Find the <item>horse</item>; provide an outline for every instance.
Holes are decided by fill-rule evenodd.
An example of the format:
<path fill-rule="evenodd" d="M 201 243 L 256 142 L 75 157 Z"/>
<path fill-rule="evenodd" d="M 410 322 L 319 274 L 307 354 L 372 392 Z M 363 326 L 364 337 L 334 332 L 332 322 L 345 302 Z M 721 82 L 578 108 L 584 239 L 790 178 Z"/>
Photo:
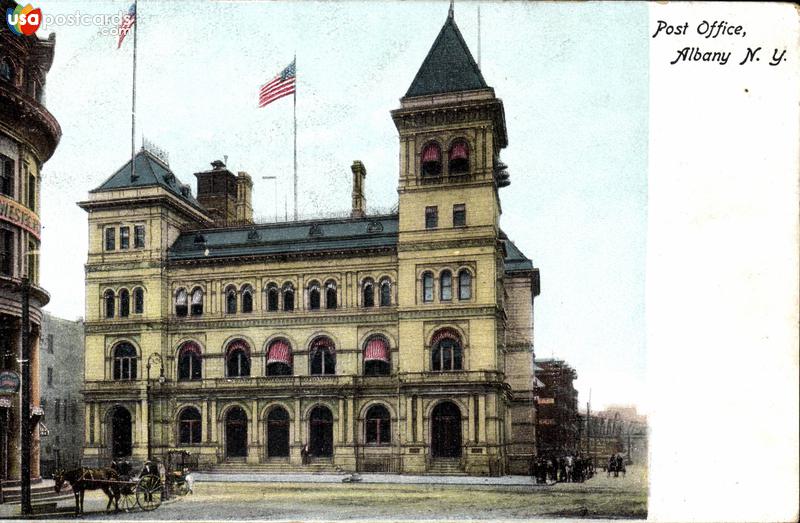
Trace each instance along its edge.
<path fill-rule="evenodd" d="M 57 470 L 54 475 L 56 494 L 60 492 L 66 482 L 70 484 L 75 497 L 76 507 L 76 515 L 81 515 L 83 511 L 85 491 L 101 489 L 108 498 L 106 512 L 110 511 L 112 500 L 115 505 L 115 512 L 119 512 L 120 485 L 112 482 L 119 481 L 119 475 L 116 471 L 106 468 L 92 468 L 80 467 L 69 471 Z"/>

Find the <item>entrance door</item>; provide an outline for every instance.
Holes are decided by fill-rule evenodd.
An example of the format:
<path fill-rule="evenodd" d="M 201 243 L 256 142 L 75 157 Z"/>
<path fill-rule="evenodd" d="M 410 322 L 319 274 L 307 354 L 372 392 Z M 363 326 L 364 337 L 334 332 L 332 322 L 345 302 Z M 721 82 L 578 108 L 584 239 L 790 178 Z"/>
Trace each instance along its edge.
<path fill-rule="evenodd" d="M 285 409 L 279 407 L 271 410 L 267 418 L 267 451 L 268 457 L 289 457 L 289 416 Z"/>
<path fill-rule="evenodd" d="M 443 402 L 435 407 L 432 414 L 432 439 L 431 444 L 433 457 L 444 457 L 449 458 L 461 456 L 461 413 L 457 406 L 451 402 Z"/>
<path fill-rule="evenodd" d="M 226 415 L 225 427 L 226 441 L 226 458 L 241 458 L 247 456 L 247 414 L 239 407 L 232 407 Z"/>
<path fill-rule="evenodd" d="M 309 432 L 310 436 L 309 449 L 311 457 L 330 457 L 333 453 L 333 417 L 329 409 L 323 406 L 317 406 L 311 411 Z"/>
<path fill-rule="evenodd" d="M 111 451 L 113 459 L 128 457 L 132 455 L 132 421 L 130 412 L 124 407 L 119 406 L 114 408 L 111 414 Z"/>

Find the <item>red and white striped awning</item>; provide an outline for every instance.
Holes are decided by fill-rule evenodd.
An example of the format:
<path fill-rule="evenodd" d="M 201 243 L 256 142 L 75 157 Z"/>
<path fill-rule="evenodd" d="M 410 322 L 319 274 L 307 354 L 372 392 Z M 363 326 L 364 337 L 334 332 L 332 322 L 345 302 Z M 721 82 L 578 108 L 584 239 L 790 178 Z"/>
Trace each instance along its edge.
<path fill-rule="evenodd" d="M 180 352 L 183 353 L 194 353 L 198 356 L 201 356 L 201 350 L 199 345 L 195 342 L 191 341 L 188 341 L 182 344 Z"/>
<path fill-rule="evenodd" d="M 449 160 L 463 159 L 467 159 L 468 155 L 467 146 L 465 142 L 459 141 L 452 145 L 449 155 Z"/>
<path fill-rule="evenodd" d="M 292 353 L 289 344 L 283 340 L 275 340 L 270 346 L 268 350 L 267 364 L 274 363 L 283 363 L 288 365 L 292 365 Z"/>
<path fill-rule="evenodd" d="M 389 347 L 387 342 L 381 338 L 371 338 L 367 344 L 364 351 L 364 361 L 378 361 L 389 362 Z"/>
<path fill-rule="evenodd" d="M 327 349 L 331 353 L 335 353 L 335 346 L 332 340 L 323 336 L 318 338 L 313 341 L 310 347 L 311 352 L 322 349 Z"/>
<path fill-rule="evenodd" d="M 226 355 L 230 355 L 234 351 L 238 349 L 243 350 L 246 356 L 250 357 L 250 348 L 248 344 L 244 340 L 238 339 L 231 342 L 228 346 L 226 350 Z"/>
<path fill-rule="evenodd" d="M 440 162 L 441 154 L 439 146 L 435 144 L 428 144 L 424 149 L 422 155 L 422 162 Z"/>
<path fill-rule="evenodd" d="M 435 345 L 444 339 L 451 339 L 455 341 L 460 343 L 460 337 L 458 333 L 453 329 L 449 328 L 444 328 L 437 331 L 433 336 L 431 340 L 431 346 Z"/>

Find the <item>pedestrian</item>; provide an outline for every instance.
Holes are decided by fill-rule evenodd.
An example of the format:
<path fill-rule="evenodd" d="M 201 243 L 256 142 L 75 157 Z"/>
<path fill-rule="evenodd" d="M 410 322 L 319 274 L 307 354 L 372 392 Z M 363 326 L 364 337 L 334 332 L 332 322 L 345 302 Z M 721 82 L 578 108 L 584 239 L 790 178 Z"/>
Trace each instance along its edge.
<path fill-rule="evenodd" d="M 306 445 L 305 443 L 301 450 L 301 461 L 303 465 L 308 465 L 308 461 L 309 451 L 307 443 Z"/>

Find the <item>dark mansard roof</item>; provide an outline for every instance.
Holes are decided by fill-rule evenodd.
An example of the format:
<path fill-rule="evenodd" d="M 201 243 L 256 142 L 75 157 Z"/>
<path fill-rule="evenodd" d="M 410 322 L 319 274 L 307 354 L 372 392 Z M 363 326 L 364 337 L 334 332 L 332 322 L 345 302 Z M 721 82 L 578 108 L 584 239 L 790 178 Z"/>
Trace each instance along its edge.
<path fill-rule="evenodd" d="M 170 261 L 183 261 L 232 257 L 246 257 L 270 255 L 298 255 L 339 251 L 352 251 L 368 249 L 395 249 L 398 241 L 398 214 L 388 214 L 361 218 L 327 219 L 315 221 L 303 221 L 183 232 L 171 247 L 168 256 Z M 503 239 L 506 249 L 506 271 L 533 270 L 532 262 L 511 242 Z"/>
<path fill-rule="evenodd" d="M 182 200 L 199 209 L 203 209 L 191 193 L 190 187 L 179 180 L 167 165 L 148 151 L 143 149 L 135 155 L 135 169 L 136 179 L 131 181 L 131 160 L 128 161 L 98 187 L 90 192 L 98 192 L 131 188 L 154 186 L 161 186 Z"/>
<path fill-rule="evenodd" d="M 445 23 L 423 62 L 405 96 L 412 97 L 482 89 L 488 89 L 488 87 L 451 14 Z"/>

